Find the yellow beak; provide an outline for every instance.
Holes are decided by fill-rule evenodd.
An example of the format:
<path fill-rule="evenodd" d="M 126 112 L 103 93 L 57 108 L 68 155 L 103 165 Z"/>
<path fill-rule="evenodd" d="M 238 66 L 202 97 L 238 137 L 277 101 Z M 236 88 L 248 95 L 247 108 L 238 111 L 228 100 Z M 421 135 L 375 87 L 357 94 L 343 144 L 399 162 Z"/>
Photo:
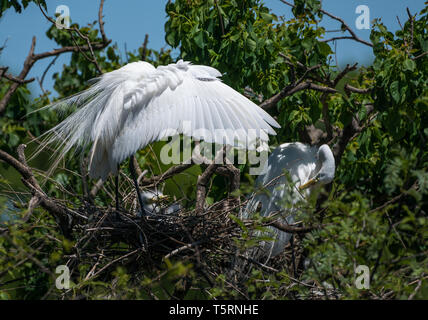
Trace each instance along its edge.
<path fill-rule="evenodd" d="M 304 184 L 299 186 L 299 190 L 303 190 L 306 189 L 311 186 L 317 183 L 318 181 L 318 179 L 310 179 L 309 181 Z"/>
<path fill-rule="evenodd" d="M 166 195 L 159 195 L 155 197 L 154 200 L 156 201 L 160 201 L 167 200 L 168 198 L 168 196 Z"/>
<path fill-rule="evenodd" d="M 157 195 L 153 197 L 147 201 L 150 204 L 161 202 L 168 199 L 168 196 L 164 195 Z"/>

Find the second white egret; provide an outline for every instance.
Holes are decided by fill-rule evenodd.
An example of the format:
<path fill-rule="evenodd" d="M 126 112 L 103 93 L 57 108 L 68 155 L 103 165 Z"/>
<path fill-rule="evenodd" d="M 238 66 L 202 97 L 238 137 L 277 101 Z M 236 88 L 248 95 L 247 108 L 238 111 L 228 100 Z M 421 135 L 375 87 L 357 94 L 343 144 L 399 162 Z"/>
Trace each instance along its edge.
<path fill-rule="evenodd" d="M 260 207 L 260 212 L 261 216 L 268 217 L 274 215 L 281 215 L 279 221 L 287 225 L 294 223 L 294 215 L 297 209 L 292 206 L 309 196 L 315 186 L 329 183 L 333 180 L 335 173 L 335 161 L 334 156 L 329 146 L 325 144 L 319 147 L 315 146 L 311 146 L 298 142 L 293 143 L 285 143 L 276 148 L 268 158 L 267 170 L 265 174 L 259 176 L 256 181 L 256 186 L 259 190 L 252 195 L 245 209 L 242 213 L 242 218 L 250 218 Z M 277 255 L 282 252 L 284 248 L 290 240 L 292 234 L 279 230 L 273 226 L 269 226 L 268 236 L 275 241 L 263 241 L 260 247 L 263 256 L 269 258 Z M 285 169 L 288 173 L 294 186 L 290 187 L 284 174 Z M 292 207 L 285 210 L 282 203 L 285 199 Z"/>

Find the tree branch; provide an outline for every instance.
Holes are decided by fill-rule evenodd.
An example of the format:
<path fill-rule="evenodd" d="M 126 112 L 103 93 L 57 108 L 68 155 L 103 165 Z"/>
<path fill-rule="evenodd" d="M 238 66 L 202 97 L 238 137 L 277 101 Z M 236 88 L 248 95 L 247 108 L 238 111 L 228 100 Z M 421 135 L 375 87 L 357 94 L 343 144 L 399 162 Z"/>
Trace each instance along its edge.
<path fill-rule="evenodd" d="M 102 0 L 100 5 L 99 18 L 101 15 L 100 24 L 100 31 L 102 35 L 103 42 L 95 42 L 91 43 L 88 37 L 82 35 L 80 31 L 75 28 L 74 29 L 81 37 L 87 41 L 86 45 L 78 46 L 80 45 L 72 46 L 68 46 L 37 54 L 34 54 L 34 51 L 36 43 L 36 37 L 33 37 L 29 53 L 26 59 L 25 59 L 23 68 L 18 77 L 11 78 L 12 83 L 1 100 L 0 101 L 0 116 L 4 113 L 7 105 L 10 99 L 17 89 L 21 84 L 33 81 L 34 79 L 25 80 L 25 78 L 36 61 L 53 56 L 57 56 L 63 53 L 69 52 L 90 51 L 94 59 L 94 62 L 99 70 L 101 71 L 95 57 L 94 50 L 101 50 L 108 46 L 111 41 L 106 38 L 103 27 L 102 14 L 102 10 L 104 1 Z M 44 16 L 53 23 L 56 23 L 53 19 L 47 16 L 39 3 L 39 7 Z M 5 76 L 5 67 L 2 67 L 1 75 L 6 78 L 10 75 Z"/>
<path fill-rule="evenodd" d="M 49 198 L 44 192 L 35 178 L 31 170 L 28 166 L 25 157 L 24 150 L 26 145 L 22 144 L 17 147 L 18 159 L 15 158 L 3 150 L 0 150 L 0 160 L 1 160 L 7 163 L 20 173 L 22 177 L 22 181 L 31 192 L 33 196 L 38 198 L 41 206 L 53 216 L 59 225 L 64 234 L 68 235 L 71 229 L 72 218 L 86 219 L 86 217 L 79 215 L 77 215 L 71 211 L 55 202 L 54 199 Z"/>
<path fill-rule="evenodd" d="M 36 42 L 36 38 L 33 36 L 31 45 L 29 53 L 26 59 L 25 59 L 23 68 L 21 72 L 17 78 L 23 81 L 29 72 L 35 61 L 33 58 L 34 51 Z M 4 113 L 6 106 L 13 94 L 19 86 L 21 84 L 18 82 L 13 82 L 9 87 L 2 99 L 0 101 L 0 115 Z"/>
<path fill-rule="evenodd" d="M 362 94 L 369 94 L 372 90 L 372 88 L 357 88 L 352 86 L 348 84 L 345 84 L 344 89 L 346 90 L 344 91 L 348 93 L 350 92 Z"/>
<path fill-rule="evenodd" d="M 157 184 L 160 182 L 169 178 L 184 171 L 194 165 L 191 163 L 187 163 L 185 164 L 180 164 L 172 167 L 167 170 L 163 173 L 159 175 L 141 179 L 140 185 L 147 186 Z"/>
<path fill-rule="evenodd" d="M 292 95 L 297 92 L 303 90 L 308 89 L 328 93 L 337 93 L 337 90 L 333 88 L 322 86 L 315 84 L 308 80 L 300 83 L 296 85 L 292 84 L 285 87 L 277 94 L 266 100 L 259 105 L 263 109 L 267 110 L 275 106 L 279 101 L 288 96 Z"/>
<path fill-rule="evenodd" d="M 272 226 L 282 231 L 289 233 L 306 233 L 314 230 L 318 228 L 320 228 L 320 226 L 316 227 L 298 227 L 287 225 L 278 221 L 274 221 L 267 224 L 268 225 Z"/>
<path fill-rule="evenodd" d="M 103 13 L 104 0 L 101 0 L 99 8 L 98 16 L 100 32 L 102 36 L 102 39 L 104 43 L 109 43 L 112 41 L 107 38 L 104 28 Z"/>
<path fill-rule="evenodd" d="M 207 168 L 203 173 L 203 174 L 198 177 L 197 186 L 196 185 L 197 190 L 196 197 L 196 204 L 195 209 L 197 214 L 203 213 L 202 212 L 204 208 L 207 191 L 208 182 L 209 182 L 212 176 L 220 165 L 215 162 L 217 161 L 213 161 Z"/>

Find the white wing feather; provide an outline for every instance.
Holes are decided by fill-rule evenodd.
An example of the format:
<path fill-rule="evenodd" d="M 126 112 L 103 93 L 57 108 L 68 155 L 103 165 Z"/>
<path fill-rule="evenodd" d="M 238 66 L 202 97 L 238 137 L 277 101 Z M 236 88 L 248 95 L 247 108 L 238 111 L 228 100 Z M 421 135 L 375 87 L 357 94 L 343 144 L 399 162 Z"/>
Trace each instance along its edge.
<path fill-rule="evenodd" d="M 95 84 L 83 92 L 49 106 L 50 108 L 77 107 L 77 111 L 46 133 L 48 143 L 59 142 L 61 147 L 59 160 L 74 146 L 86 147 L 92 143 L 89 170 L 90 176 L 106 178 L 110 172 L 117 173 L 117 164 L 148 144 L 176 133 L 181 133 L 208 142 L 225 143 L 239 147 L 255 148 L 255 143 L 244 144 L 247 137 L 258 138 L 263 141 L 268 141 L 268 134 L 276 134 L 271 126 L 279 127 L 278 123 L 267 113 L 248 99 L 223 83 L 217 78 L 222 75 L 212 67 L 193 65 L 181 60 L 177 63 L 156 68 L 145 62 L 130 63 L 119 69 L 102 75 Z M 235 136 L 242 142 L 234 143 Z M 214 135 L 213 131 L 224 130 Z M 189 120 L 191 125 L 185 126 Z"/>

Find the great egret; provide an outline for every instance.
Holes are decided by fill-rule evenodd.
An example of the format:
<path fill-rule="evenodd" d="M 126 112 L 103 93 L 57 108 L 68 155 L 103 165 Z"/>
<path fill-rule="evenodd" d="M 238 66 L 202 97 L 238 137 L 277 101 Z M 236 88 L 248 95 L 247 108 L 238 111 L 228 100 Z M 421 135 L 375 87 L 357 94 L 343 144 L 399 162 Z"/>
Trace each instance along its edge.
<path fill-rule="evenodd" d="M 106 179 L 110 173 L 117 174 L 119 165 L 122 161 L 150 143 L 175 134 L 183 134 L 203 141 L 252 149 L 256 148 L 256 138 L 266 143 L 269 134 L 276 135 L 272 127 L 280 127 L 278 123 L 267 113 L 251 101 L 219 80 L 221 73 L 214 68 L 201 65 L 195 65 L 181 60 L 176 63 L 156 68 L 149 63 L 143 61 L 130 63 L 117 70 L 104 74 L 96 79 L 96 83 L 86 90 L 44 108 L 68 110 L 75 106 L 79 109 L 46 133 L 46 143 L 59 142 L 59 155 L 53 167 L 57 165 L 61 158 L 74 146 L 85 148 L 91 145 L 89 161 L 89 177 Z M 130 167 L 137 193 L 140 207 L 144 208 L 132 160 Z"/>
<path fill-rule="evenodd" d="M 316 186 L 329 183 L 333 180 L 335 172 L 335 160 L 332 152 L 328 145 L 322 145 L 318 147 L 296 142 L 294 143 L 285 143 L 276 148 L 268 158 L 267 170 L 265 174 L 259 176 L 256 180 L 256 187 L 260 189 L 250 199 L 245 209 L 242 213 L 243 218 L 247 218 L 256 212 L 261 205 L 260 212 L 261 216 L 268 217 L 277 214 L 281 217 L 279 221 L 285 224 L 290 224 L 294 223 L 294 214 L 297 209 L 292 206 L 305 199 Z M 292 235 L 271 226 L 268 226 L 268 236 L 275 241 L 264 241 L 261 244 L 259 254 L 268 258 L 275 256 L 282 252 Z M 292 207 L 288 209 L 283 209 L 282 200 L 286 200 Z M 291 185 L 288 183 L 284 173 L 286 169 L 292 181 Z"/>

